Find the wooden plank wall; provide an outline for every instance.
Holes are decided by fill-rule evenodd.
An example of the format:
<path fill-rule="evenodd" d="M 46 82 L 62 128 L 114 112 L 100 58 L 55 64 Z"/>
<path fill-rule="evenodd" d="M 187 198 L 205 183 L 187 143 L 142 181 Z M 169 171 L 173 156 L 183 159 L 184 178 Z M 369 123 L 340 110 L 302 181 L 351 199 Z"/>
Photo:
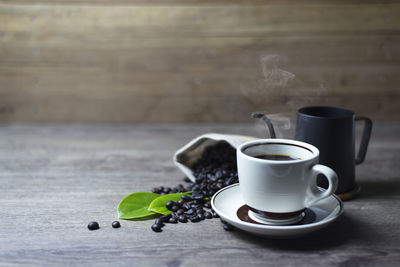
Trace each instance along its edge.
<path fill-rule="evenodd" d="M 136 1 L 69 0 L 39 1 L 0 0 L 0 121 L 59 122 L 223 122 L 247 121 L 251 111 L 265 111 L 269 113 L 292 112 L 304 105 L 324 104 L 344 106 L 377 120 L 400 120 L 400 1 L 317 1 L 309 0 L 287 1 L 192 0 Z"/>

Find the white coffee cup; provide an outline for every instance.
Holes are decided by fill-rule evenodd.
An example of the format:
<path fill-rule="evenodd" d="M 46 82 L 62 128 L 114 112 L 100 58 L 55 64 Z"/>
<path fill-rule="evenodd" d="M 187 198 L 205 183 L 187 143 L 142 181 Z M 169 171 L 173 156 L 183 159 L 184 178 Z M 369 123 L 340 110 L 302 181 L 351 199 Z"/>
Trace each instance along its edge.
<path fill-rule="evenodd" d="M 318 164 L 319 160 L 319 150 L 312 145 L 299 141 L 283 139 L 261 139 L 244 143 L 237 148 L 237 164 L 240 187 L 240 191 L 244 201 L 249 207 L 253 211 L 263 218 L 281 218 L 282 222 L 300 214 L 314 203 L 333 194 L 337 188 L 338 180 L 336 173 L 330 168 L 326 166 Z M 324 175 L 329 183 L 329 187 L 325 190 L 317 187 L 316 180 L 319 174 Z M 256 157 L 262 155 L 283 155 L 291 157 L 283 160 L 260 159 Z"/>

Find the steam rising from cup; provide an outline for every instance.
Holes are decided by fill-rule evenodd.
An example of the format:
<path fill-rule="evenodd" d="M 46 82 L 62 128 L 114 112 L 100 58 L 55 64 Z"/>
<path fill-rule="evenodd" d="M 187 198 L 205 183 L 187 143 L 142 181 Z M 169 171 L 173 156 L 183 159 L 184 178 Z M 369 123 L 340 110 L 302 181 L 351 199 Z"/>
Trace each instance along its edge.
<path fill-rule="evenodd" d="M 289 82 L 291 80 L 295 78 L 294 74 L 287 71 L 283 70 L 278 67 L 278 63 L 281 61 L 281 57 L 278 55 L 268 55 L 261 58 L 260 60 L 262 71 L 264 78 L 260 81 L 263 89 L 274 89 L 285 88 Z"/>
<path fill-rule="evenodd" d="M 260 108 L 258 112 L 253 112 L 252 117 L 261 119 L 258 123 L 258 132 L 262 131 L 261 135 L 266 138 L 270 136 L 265 134 L 265 125 L 269 130 L 272 138 L 287 138 L 293 136 L 294 132 L 293 126 L 295 119 L 295 112 L 301 105 L 311 105 L 314 100 L 322 94 L 320 93 L 326 89 L 323 85 L 318 77 L 314 77 L 312 73 L 307 74 L 308 79 L 304 81 L 294 74 L 286 70 L 282 66 L 287 65 L 288 59 L 277 54 L 269 54 L 259 58 L 260 67 L 257 76 L 240 87 L 242 93 L 254 108 Z M 271 132 L 271 127 L 275 131 Z M 272 137 L 272 133 L 274 133 L 275 137 Z"/>

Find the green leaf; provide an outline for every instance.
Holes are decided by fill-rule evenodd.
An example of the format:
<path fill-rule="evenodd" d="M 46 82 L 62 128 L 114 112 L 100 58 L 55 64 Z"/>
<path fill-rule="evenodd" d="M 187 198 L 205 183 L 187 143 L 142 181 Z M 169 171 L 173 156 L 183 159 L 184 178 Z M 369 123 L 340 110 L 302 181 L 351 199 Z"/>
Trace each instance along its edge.
<path fill-rule="evenodd" d="M 182 195 L 186 195 L 190 196 L 192 192 L 191 190 L 190 192 L 180 193 L 178 193 L 163 195 L 153 200 L 147 210 L 165 215 L 172 213 L 172 211 L 168 210 L 165 206 L 168 201 L 177 201 L 182 198 L 181 197 Z"/>
<path fill-rule="evenodd" d="M 152 201 L 160 196 L 159 194 L 144 192 L 136 192 L 138 193 L 133 193 L 127 196 L 119 203 L 118 208 L 118 215 L 120 219 L 139 219 L 137 218 L 146 219 L 147 216 L 155 215 L 155 212 L 148 210 L 149 206 Z"/>

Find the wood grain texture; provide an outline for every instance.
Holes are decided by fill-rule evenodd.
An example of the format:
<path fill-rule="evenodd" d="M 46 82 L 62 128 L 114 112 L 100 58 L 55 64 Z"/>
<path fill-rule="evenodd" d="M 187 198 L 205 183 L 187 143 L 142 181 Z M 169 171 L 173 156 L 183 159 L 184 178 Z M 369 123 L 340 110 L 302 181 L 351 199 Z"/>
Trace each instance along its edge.
<path fill-rule="evenodd" d="M 0 206 L 0 265 L 12 266 L 25 265 L 74 265 L 201 266 L 311 266 L 395 266 L 400 260 L 400 228 L 398 218 L 400 211 L 400 166 L 400 147 L 397 140 L 400 132 L 400 124 L 376 123 L 365 163 L 357 167 L 357 180 L 362 188 L 362 193 L 357 199 L 345 203 L 345 211 L 342 217 L 332 226 L 310 236 L 293 240 L 274 240 L 258 238 L 240 231 L 224 232 L 218 219 L 195 223 L 168 225 L 161 234 L 154 233 L 150 228 L 152 221 L 121 221 L 121 229 L 111 229 L 111 222 L 117 219 L 116 207 L 121 199 L 131 192 L 148 191 L 156 185 L 174 186 L 182 182 L 182 175 L 172 162 L 173 153 L 191 139 L 206 132 L 234 133 L 261 136 L 258 128 L 250 124 L 212 124 L 116 125 L 112 124 L 92 125 L 4 124 L 0 126 L 0 175 L 1 183 Z M 87 223 L 96 219 L 100 224 L 100 231 L 87 231 Z"/>
<path fill-rule="evenodd" d="M 271 113 L 294 110 L 303 105 L 324 103 L 344 106 L 377 119 L 399 120 L 400 92 L 400 16 L 400 3 L 393 1 L 332 1 L 321 3 L 312 0 L 293 3 L 273 1 L 234 2 L 170 1 L 166 2 L 118 1 L 112 4 L 101 1 L 33 1 L 0 1 L 0 121 L 69 121 L 120 122 L 245 121 L 253 110 L 264 110 Z M 279 67 L 296 75 L 296 85 L 284 88 L 255 88 L 262 77 L 260 61 L 262 57 L 276 54 L 282 57 Z"/>

